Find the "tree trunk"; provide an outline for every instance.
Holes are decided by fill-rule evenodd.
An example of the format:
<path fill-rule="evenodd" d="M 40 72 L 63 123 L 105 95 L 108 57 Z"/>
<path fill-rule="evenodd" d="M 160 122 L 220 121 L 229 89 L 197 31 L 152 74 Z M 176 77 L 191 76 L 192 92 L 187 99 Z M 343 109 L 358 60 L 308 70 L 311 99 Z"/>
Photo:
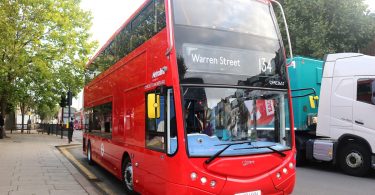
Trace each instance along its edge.
<path fill-rule="evenodd" d="M 0 110 L 4 119 L 5 120 L 5 118 L 6 112 L 5 114 L 7 102 L 6 100 L 6 96 L 4 95 L 2 95 L 0 99 Z M 5 122 L 4 120 L 4 126 L 0 132 L 1 133 L 3 138 L 7 137 L 6 136 L 5 127 Z"/>
<path fill-rule="evenodd" d="M 21 115 L 22 122 L 21 123 L 21 132 L 23 135 L 24 129 L 24 122 L 25 108 L 25 103 L 21 103 L 20 105 Z"/>

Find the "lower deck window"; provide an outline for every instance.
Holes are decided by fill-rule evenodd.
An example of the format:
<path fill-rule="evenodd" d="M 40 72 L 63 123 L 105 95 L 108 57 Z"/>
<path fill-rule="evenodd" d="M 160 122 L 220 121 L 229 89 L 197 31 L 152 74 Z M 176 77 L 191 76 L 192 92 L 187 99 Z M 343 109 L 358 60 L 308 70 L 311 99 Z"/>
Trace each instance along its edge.
<path fill-rule="evenodd" d="M 86 121 L 85 129 L 89 132 L 93 134 L 111 139 L 112 135 L 112 102 L 108 102 L 110 103 L 107 103 L 90 108 L 86 109 Z"/>

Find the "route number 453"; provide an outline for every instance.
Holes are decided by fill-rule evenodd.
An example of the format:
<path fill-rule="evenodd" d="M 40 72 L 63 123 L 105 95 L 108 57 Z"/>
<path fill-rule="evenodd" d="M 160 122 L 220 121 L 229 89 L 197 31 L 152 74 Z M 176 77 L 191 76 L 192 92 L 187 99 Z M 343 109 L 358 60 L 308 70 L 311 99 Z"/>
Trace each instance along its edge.
<path fill-rule="evenodd" d="M 271 60 L 267 61 L 266 58 L 259 58 L 259 71 L 262 73 L 266 73 L 268 70 L 270 74 L 271 72 L 272 74 L 272 65 Z"/>

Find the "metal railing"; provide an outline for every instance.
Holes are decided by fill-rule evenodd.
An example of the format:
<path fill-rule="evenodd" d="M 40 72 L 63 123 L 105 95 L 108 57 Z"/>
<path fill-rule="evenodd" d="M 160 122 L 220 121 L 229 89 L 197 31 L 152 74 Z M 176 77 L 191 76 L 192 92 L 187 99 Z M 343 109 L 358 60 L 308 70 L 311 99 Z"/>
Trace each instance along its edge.
<path fill-rule="evenodd" d="M 13 128 L 9 128 L 5 130 L 10 132 L 12 135 L 13 131 L 20 132 L 22 129 L 22 125 L 23 127 L 23 133 L 29 133 L 29 131 L 33 130 L 38 132 L 38 134 L 40 133 L 44 134 L 45 133 L 49 135 L 52 134 L 52 135 L 61 136 L 67 136 L 68 134 L 68 128 L 67 130 L 65 123 L 64 125 L 58 124 L 53 124 L 43 123 L 39 124 L 32 124 L 28 126 L 28 124 L 16 124 Z"/>
<path fill-rule="evenodd" d="M 68 130 L 65 125 L 57 124 L 39 124 L 38 134 L 39 133 L 45 134 L 43 133 L 49 134 L 47 135 L 53 134 L 57 136 L 67 136 L 68 134 Z"/>

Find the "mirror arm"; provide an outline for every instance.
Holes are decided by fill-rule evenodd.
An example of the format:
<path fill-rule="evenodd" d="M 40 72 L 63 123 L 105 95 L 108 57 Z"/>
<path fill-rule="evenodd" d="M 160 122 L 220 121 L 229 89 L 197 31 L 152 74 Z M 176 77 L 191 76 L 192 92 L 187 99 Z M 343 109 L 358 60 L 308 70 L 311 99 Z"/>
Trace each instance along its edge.
<path fill-rule="evenodd" d="M 174 46 L 174 43 L 172 35 L 173 30 L 172 23 L 173 23 L 172 19 L 172 15 L 171 0 L 168 0 L 168 22 L 169 26 L 168 24 L 169 36 L 169 46 L 165 54 L 167 56 L 169 56 Z"/>
<path fill-rule="evenodd" d="M 281 4 L 278 1 L 274 0 L 269 0 L 272 2 L 278 5 L 278 6 L 281 11 L 282 17 L 283 17 L 283 21 L 285 25 L 286 32 L 288 43 L 290 55 L 290 58 L 293 59 L 292 47 L 291 43 L 290 36 L 288 28 L 288 26 L 284 12 L 284 11 Z M 271 5 L 272 7 L 272 4 Z"/>

